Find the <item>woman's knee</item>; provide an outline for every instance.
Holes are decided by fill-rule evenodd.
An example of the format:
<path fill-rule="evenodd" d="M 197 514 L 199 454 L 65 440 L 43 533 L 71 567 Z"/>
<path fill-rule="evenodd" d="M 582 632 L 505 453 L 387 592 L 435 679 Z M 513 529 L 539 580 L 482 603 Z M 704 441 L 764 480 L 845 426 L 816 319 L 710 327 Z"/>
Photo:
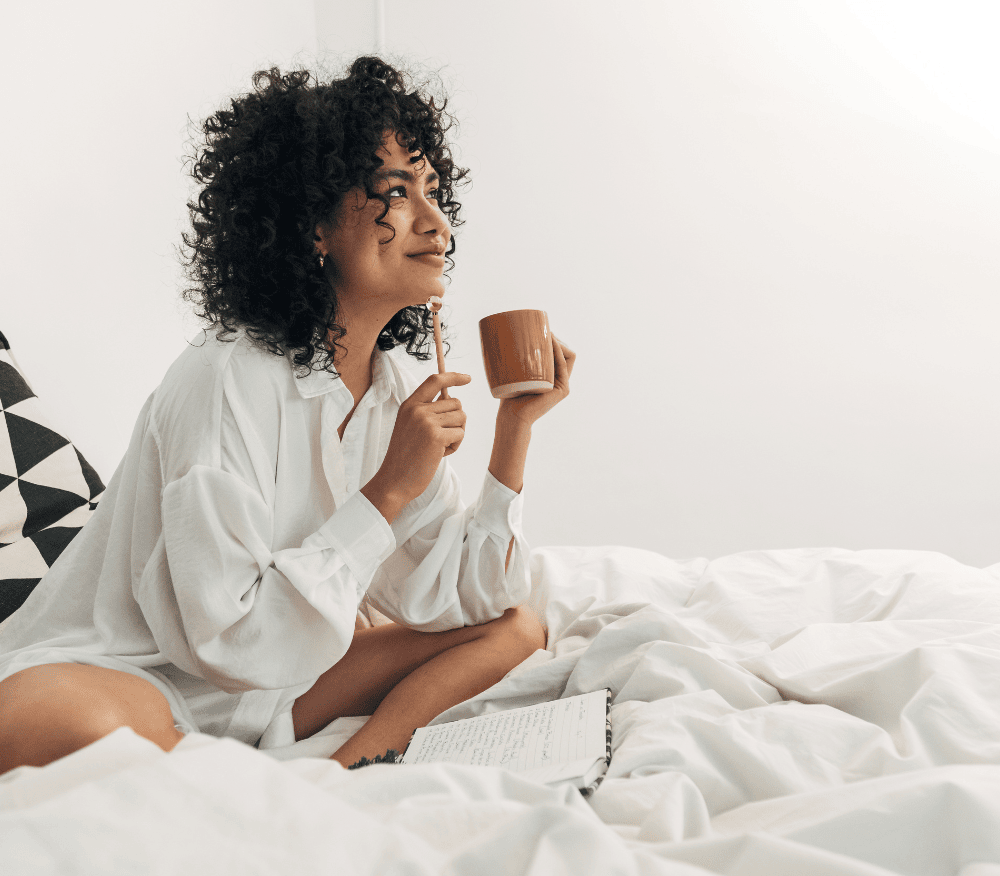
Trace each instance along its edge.
<path fill-rule="evenodd" d="M 525 606 L 521 605 L 507 609 L 502 616 L 495 621 L 497 635 L 501 635 L 511 643 L 511 646 L 524 655 L 519 659 L 524 659 L 535 651 L 546 647 L 546 633 L 536 614 Z"/>
<path fill-rule="evenodd" d="M 175 729 L 170 707 L 162 693 L 151 683 L 137 676 L 115 670 L 78 664 L 46 664 L 27 668 L 0 682 L 0 774 L 21 765 L 43 766 L 86 746 L 125 725 L 168 752 L 184 735 Z"/>

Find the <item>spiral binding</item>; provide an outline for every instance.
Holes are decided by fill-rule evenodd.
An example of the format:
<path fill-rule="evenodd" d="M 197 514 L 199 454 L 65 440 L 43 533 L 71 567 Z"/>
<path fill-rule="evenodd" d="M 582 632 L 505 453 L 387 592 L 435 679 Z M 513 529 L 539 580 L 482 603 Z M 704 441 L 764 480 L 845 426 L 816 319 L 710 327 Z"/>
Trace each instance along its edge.
<path fill-rule="evenodd" d="M 612 703 L 612 692 L 610 688 L 606 688 L 607 697 L 606 706 L 607 710 L 606 725 L 606 764 L 610 768 L 612 749 L 612 731 L 610 714 L 610 710 Z M 580 789 L 582 796 L 586 798 L 591 796 L 603 780 L 606 774 L 606 772 L 599 776 L 589 785 L 585 788 Z"/>

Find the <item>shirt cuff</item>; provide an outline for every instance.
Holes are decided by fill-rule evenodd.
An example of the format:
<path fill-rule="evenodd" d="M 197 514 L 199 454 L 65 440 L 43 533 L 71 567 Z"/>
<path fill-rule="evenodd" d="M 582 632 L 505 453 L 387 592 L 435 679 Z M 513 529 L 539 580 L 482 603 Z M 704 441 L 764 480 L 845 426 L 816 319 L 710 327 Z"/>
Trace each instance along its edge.
<path fill-rule="evenodd" d="M 498 480 L 487 470 L 482 490 L 473 517 L 489 531 L 507 542 L 514 536 L 515 532 L 521 531 L 523 502 L 523 487 L 520 493 L 516 493 Z"/>
<path fill-rule="evenodd" d="M 394 533 L 383 515 L 361 491 L 357 491 L 317 530 L 337 553 L 353 574 L 358 583 L 358 604 L 368 588 L 377 569 L 396 550 L 396 541 Z"/>

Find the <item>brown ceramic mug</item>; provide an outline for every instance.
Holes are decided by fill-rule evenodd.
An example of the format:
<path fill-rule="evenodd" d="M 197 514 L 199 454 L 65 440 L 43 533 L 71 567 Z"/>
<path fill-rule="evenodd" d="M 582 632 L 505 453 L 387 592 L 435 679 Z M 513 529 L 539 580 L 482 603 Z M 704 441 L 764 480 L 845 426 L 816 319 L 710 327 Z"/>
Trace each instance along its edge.
<path fill-rule="evenodd" d="M 494 398 L 503 399 L 528 394 L 539 394 L 553 389 L 555 372 L 553 344 L 546 311 L 526 309 L 492 314 L 479 321 L 480 337 L 487 380 Z"/>

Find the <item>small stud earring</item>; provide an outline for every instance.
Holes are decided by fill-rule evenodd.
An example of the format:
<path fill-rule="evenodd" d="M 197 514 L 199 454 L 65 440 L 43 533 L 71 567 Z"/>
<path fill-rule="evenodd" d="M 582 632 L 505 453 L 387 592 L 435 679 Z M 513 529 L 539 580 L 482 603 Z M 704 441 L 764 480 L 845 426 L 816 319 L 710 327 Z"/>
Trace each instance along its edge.
<path fill-rule="evenodd" d="M 325 259 L 325 255 L 321 254 L 320 253 L 319 260 L 319 264 L 321 268 L 321 270 L 324 266 Z"/>

